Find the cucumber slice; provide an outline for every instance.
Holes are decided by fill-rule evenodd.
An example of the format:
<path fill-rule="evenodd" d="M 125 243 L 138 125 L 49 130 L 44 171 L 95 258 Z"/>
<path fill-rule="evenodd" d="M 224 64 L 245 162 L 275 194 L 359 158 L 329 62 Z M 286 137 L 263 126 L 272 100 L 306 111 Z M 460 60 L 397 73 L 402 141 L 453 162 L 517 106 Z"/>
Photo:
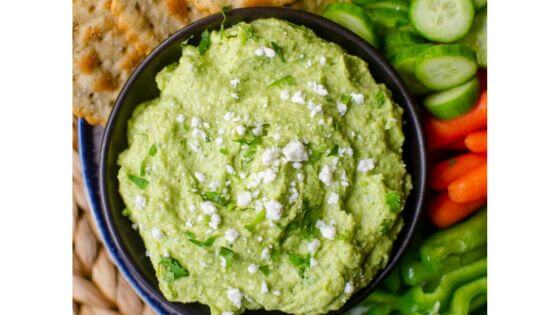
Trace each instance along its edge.
<path fill-rule="evenodd" d="M 410 21 L 421 35 L 433 41 L 448 43 L 455 41 L 465 36 L 468 32 L 472 24 L 475 12 L 473 4 L 471 0 L 413 0 L 410 7 L 409 12 Z"/>
<path fill-rule="evenodd" d="M 377 0 L 371 2 L 367 4 L 365 4 L 365 8 L 368 9 L 375 9 L 382 8 L 395 10 L 397 11 L 408 12 L 409 6 L 409 5 L 408 1 L 402 0 Z"/>
<path fill-rule="evenodd" d="M 361 37 L 372 45 L 377 46 L 377 38 L 375 32 L 375 27 L 365 10 L 358 6 L 350 3 L 330 3 L 325 9 L 323 16 L 347 28 Z"/>
<path fill-rule="evenodd" d="M 393 57 L 391 61 L 394 67 L 401 76 L 403 80 L 411 92 L 415 95 L 421 95 L 425 94 L 430 91 L 430 89 L 417 80 L 414 74 L 414 70 L 417 57 L 423 51 L 433 46 L 432 44 L 420 44 L 407 47 Z"/>
<path fill-rule="evenodd" d="M 423 103 L 427 110 L 435 117 L 439 119 L 446 120 L 452 119 L 468 113 L 473 108 L 477 101 L 479 96 L 480 90 L 478 79 L 474 78 L 466 83 L 457 87 L 448 90 L 435 93 L 425 98 Z"/>
<path fill-rule="evenodd" d="M 399 31 L 395 30 L 390 32 L 385 36 L 383 44 L 383 48 L 386 56 L 390 58 L 405 48 L 412 45 L 425 43 L 426 41 L 425 39 L 413 32 L 407 31 Z"/>
<path fill-rule="evenodd" d="M 385 34 L 390 29 L 409 24 L 408 15 L 406 12 L 394 10 L 395 9 L 379 8 L 375 9 L 366 10 L 371 20 L 377 25 L 379 30 L 381 34 Z"/>
<path fill-rule="evenodd" d="M 478 10 L 483 8 L 486 7 L 487 3 L 487 0 L 473 0 L 473 4 L 475 8 L 475 10 Z"/>
<path fill-rule="evenodd" d="M 473 24 L 471 29 L 465 38 L 461 39 L 459 43 L 465 44 L 470 47 L 476 52 L 478 64 L 486 69 L 487 65 L 487 10 L 483 9 L 476 14 Z"/>
<path fill-rule="evenodd" d="M 476 54 L 472 49 L 467 46 L 461 45 L 437 45 L 423 51 L 418 57 L 415 67 L 415 75 L 419 81 L 428 87 L 434 90 L 445 90 L 459 85 L 471 79 L 477 72 Z"/>

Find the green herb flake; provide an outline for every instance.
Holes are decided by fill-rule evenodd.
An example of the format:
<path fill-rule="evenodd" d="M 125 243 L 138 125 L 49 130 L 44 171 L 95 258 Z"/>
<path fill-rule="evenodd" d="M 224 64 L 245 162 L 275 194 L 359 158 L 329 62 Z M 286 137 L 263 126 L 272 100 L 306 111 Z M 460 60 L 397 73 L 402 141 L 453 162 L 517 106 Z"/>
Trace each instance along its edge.
<path fill-rule="evenodd" d="M 290 75 L 287 75 L 270 83 L 267 87 L 268 88 L 277 86 L 294 85 L 295 83 L 295 82 L 294 78 Z"/>
<path fill-rule="evenodd" d="M 255 38 L 255 34 L 253 29 L 252 26 L 248 25 L 241 25 L 241 29 L 244 31 L 240 34 L 240 37 L 242 45 L 246 45 L 245 44 L 248 39 L 253 39 Z"/>
<path fill-rule="evenodd" d="M 342 94 L 340 98 L 340 102 L 344 104 L 348 104 L 351 100 L 351 96 L 349 94 L 343 93 L 345 94 Z"/>
<path fill-rule="evenodd" d="M 310 152 L 309 156 L 308 161 L 310 164 L 314 164 L 318 161 L 319 161 L 322 155 L 322 153 L 320 152 L 325 151 L 318 148 L 314 148 L 314 147 L 310 142 L 309 146 L 309 150 Z"/>
<path fill-rule="evenodd" d="M 224 148 L 220 148 L 219 151 L 220 154 L 224 155 L 228 155 L 230 153 Z"/>
<path fill-rule="evenodd" d="M 337 145 L 336 143 L 330 151 L 329 150 L 328 156 L 334 156 L 338 155 L 339 149 L 338 143 Z"/>
<path fill-rule="evenodd" d="M 282 48 L 276 43 L 273 40 L 271 43 L 272 47 L 275 52 L 279 57 L 281 61 L 285 63 L 285 60 Z"/>
<path fill-rule="evenodd" d="M 205 30 L 201 35 L 201 37 L 198 48 L 200 55 L 204 55 L 209 48 L 210 48 L 211 42 L 210 38 L 210 34 L 208 30 Z"/>
<path fill-rule="evenodd" d="M 392 227 L 392 221 L 387 219 L 384 219 L 381 224 L 381 234 L 383 235 L 387 235 Z"/>
<path fill-rule="evenodd" d="M 264 266 L 259 266 L 259 271 L 260 271 L 266 276 L 268 276 L 270 274 L 270 270 L 269 266 L 263 265 Z"/>
<path fill-rule="evenodd" d="M 250 135 L 252 136 L 247 136 L 242 138 L 238 138 L 233 140 L 235 142 L 246 145 L 250 147 L 254 147 L 258 145 L 262 144 L 262 136 L 256 136 Z"/>
<path fill-rule="evenodd" d="M 315 225 L 316 225 L 316 221 L 320 218 L 321 212 L 321 205 L 310 205 L 310 203 L 306 198 L 302 205 L 302 210 L 304 214 L 302 224 L 302 229 L 301 236 L 306 239 L 314 238 L 318 236 L 319 232 Z"/>
<path fill-rule="evenodd" d="M 275 247 L 271 250 L 270 256 L 271 260 L 276 263 L 280 261 L 281 254 L 282 254 L 281 250 Z"/>
<path fill-rule="evenodd" d="M 385 95 L 382 90 L 380 90 L 376 93 L 375 98 L 376 101 L 378 106 L 380 106 L 384 104 L 385 100 Z"/>
<path fill-rule="evenodd" d="M 305 271 L 310 267 L 310 262 L 311 256 L 309 255 L 304 256 L 297 254 L 293 253 L 289 253 L 289 260 L 291 264 L 295 266 L 298 270 L 298 272 L 299 276 L 303 278 L 304 276 Z"/>
<path fill-rule="evenodd" d="M 249 231 L 253 233 L 255 232 L 255 228 L 257 224 L 261 223 L 265 219 L 266 215 L 266 212 L 263 208 L 257 215 L 249 224 L 245 225 L 245 228 Z"/>
<path fill-rule="evenodd" d="M 226 23 L 227 15 L 226 17 L 227 12 L 228 12 L 233 8 L 229 5 L 225 5 L 221 7 L 221 12 L 223 16 L 223 19 L 220 26 L 220 36 L 223 36 L 224 27 L 225 21 Z"/>
<path fill-rule="evenodd" d="M 189 273 L 187 269 L 181 266 L 179 262 L 173 258 L 169 257 L 165 257 L 160 260 L 159 264 L 165 269 L 165 276 L 164 276 L 167 281 L 173 281 L 184 277 L 188 277 Z"/>
<path fill-rule="evenodd" d="M 190 232 L 187 232 L 187 236 L 189 241 L 199 247 L 206 248 L 211 247 L 214 243 L 216 239 L 216 237 L 210 237 L 205 241 L 201 241 L 196 239 L 194 234 Z"/>
<path fill-rule="evenodd" d="M 135 185 L 141 189 L 145 189 L 147 186 L 149 182 L 145 179 L 134 175 L 128 174 L 127 177 L 130 181 L 132 181 Z"/>
<path fill-rule="evenodd" d="M 230 200 L 221 195 L 220 192 L 208 192 L 202 193 L 202 198 L 207 201 L 211 201 L 223 207 L 227 207 L 230 202 Z"/>
<path fill-rule="evenodd" d="M 157 152 L 158 149 L 156 144 L 154 143 L 149 149 L 148 153 L 150 156 L 154 156 Z"/>
<path fill-rule="evenodd" d="M 144 159 L 141 163 L 139 170 L 139 173 L 140 177 L 141 177 L 145 176 L 146 166 L 146 162 Z"/>
<path fill-rule="evenodd" d="M 391 212 L 397 212 L 401 209 L 402 203 L 400 194 L 397 192 L 394 191 L 386 193 L 385 198 L 385 203 L 388 205 Z"/>
<path fill-rule="evenodd" d="M 235 258 L 236 254 L 235 252 L 230 249 L 225 247 L 221 247 L 219 251 L 219 255 L 225 259 L 226 263 L 226 268 L 228 268 L 232 266 L 234 258 Z"/>
<path fill-rule="evenodd" d="M 130 217 L 131 213 L 130 209 L 129 209 L 125 207 L 122 211 L 121 213 L 123 216 Z"/>

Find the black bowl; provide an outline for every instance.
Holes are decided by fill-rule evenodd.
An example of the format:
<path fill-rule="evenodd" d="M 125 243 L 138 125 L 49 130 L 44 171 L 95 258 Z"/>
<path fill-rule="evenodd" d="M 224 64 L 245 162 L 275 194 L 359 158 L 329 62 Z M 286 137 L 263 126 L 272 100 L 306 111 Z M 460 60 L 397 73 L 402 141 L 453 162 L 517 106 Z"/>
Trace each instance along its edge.
<path fill-rule="evenodd" d="M 223 21 L 226 27 L 242 21 L 250 21 L 261 18 L 279 18 L 311 29 L 321 38 L 338 44 L 351 54 L 360 57 L 368 63 L 371 72 L 376 81 L 384 83 L 392 92 L 394 100 L 404 108 L 404 130 L 405 134 L 404 159 L 407 165 L 408 172 L 412 175 L 414 188 L 406 202 L 403 214 L 405 224 L 394 245 L 388 265 L 376 275 L 369 285 L 354 294 L 341 310 L 330 313 L 337 314 L 357 304 L 375 290 L 399 260 L 410 241 L 420 217 L 425 193 L 426 169 L 426 148 L 422 131 L 419 111 L 413 98 L 396 72 L 375 48 L 350 31 L 322 17 L 301 11 L 283 8 L 259 8 L 234 9 L 228 12 L 225 21 L 222 14 L 216 14 L 200 20 L 182 29 L 164 41 L 136 68 L 122 89 L 110 116 L 103 139 L 101 152 L 100 181 L 103 214 L 109 226 L 109 234 L 124 259 L 124 265 L 142 289 L 154 299 L 161 302 L 165 311 L 171 314 L 209 314 L 209 307 L 196 303 L 185 304 L 166 301 L 159 289 L 153 268 L 149 260 L 145 255 L 145 248 L 139 234 L 132 229 L 130 221 L 121 214 L 124 204 L 118 192 L 118 183 L 116 175 L 118 171 L 117 157 L 127 146 L 127 123 L 134 109 L 137 105 L 158 95 L 154 76 L 165 66 L 177 61 L 181 54 L 181 42 L 192 36 L 191 43 L 197 44 L 203 31 L 219 29 Z M 283 314 L 279 312 L 247 311 L 246 314 Z"/>

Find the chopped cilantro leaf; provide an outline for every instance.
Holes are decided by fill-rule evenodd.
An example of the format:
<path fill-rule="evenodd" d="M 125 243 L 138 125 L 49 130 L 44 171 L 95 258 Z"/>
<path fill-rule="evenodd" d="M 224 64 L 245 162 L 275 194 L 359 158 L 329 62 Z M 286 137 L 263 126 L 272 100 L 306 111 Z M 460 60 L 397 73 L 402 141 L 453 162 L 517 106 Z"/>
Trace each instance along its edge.
<path fill-rule="evenodd" d="M 241 41 L 241 43 L 244 45 L 246 43 L 247 39 L 254 39 L 255 37 L 255 35 L 252 26 L 248 25 L 242 25 L 240 26 L 243 31 L 240 35 Z"/>
<path fill-rule="evenodd" d="M 302 205 L 302 210 L 304 214 L 302 224 L 302 230 L 301 237 L 308 239 L 313 238 L 318 235 L 318 231 L 316 227 L 316 222 L 319 218 L 321 213 L 320 214 L 321 207 L 318 205 L 312 206 L 306 198 Z"/>
<path fill-rule="evenodd" d="M 350 102 L 351 98 L 352 97 L 348 94 L 345 93 L 341 95 L 340 102 L 344 104 L 348 104 Z"/>
<path fill-rule="evenodd" d="M 375 98 L 376 101 L 378 106 L 384 105 L 383 104 L 385 100 L 385 96 L 382 90 L 380 90 L 376 93 Z"/>
<path fill-rule="evenodd" d="M 266 215 L 266 212 L 263 208 L 257 215 L 249 224 L 245 225 L 245 228 L 254 234 L 256 225 L 260 223 L 265 219 Z"/>
<path fill-rule="evenodd" d="M 290 75 L 287 75 L 270 83 L 267 87 L 282 86 L 287 85 L 291 85 L 295 84 L 295 82 L 294 78 Z"/>
<path fill-rule="evenodd" d="M 227 207 L 230 202 L 230 200 L 221 195 L 220 192 L 205 192 L 207 193 L 202 193 L 202 198 L 207 201 L 211 201 L 223 207 Z"/>
<path fill-rule="evenodd" d="M 271 250 L 270 257 L 273 262 L 279 262 L 281 255 L 281 250 L 275 247 Z"/>
<path fill-rule="evenodd" d="M 232 8 L 232 7 L 228 5 L 225 5 L 221 7 L 221 12 L 223 16 L 223 19 L 220 26 L 220 36 L 224 35 L 223 34 L 224 29 L 224 25 L 226 21 L 227 15 L 226 17 L 227 12 L 229 12 Z"/>
<path fill-rule="evenodd" d="M 253 147 L 261 144 L 262 142 L 262 137 L 260 136 L 247 136 L 243 138 L 238 138 L 233 140 L 233 141 Z"/>
<path fill-rule="evenodd" d="M 147 186 L 149 182 L 145 179 L 134 175 L 128 174 L 127 177 L 132 182 L 141 189 L 145 189 Z"/>
<path fill-rule="evenodd" d="M 146 161 L 144 159 L 141 163 L 140 167 L 139 172 L 140 177 L 145 176 L 146 165 Z"/>
<path fill-rule="evenodd" d="M 293 253 L 289 253 L 289 260 L 291 264 L 298 268 L 298 274 L 303 278 L 305 272 L 310 266 L 310 255 L 303 256 L 298 254 Z"/>
<path fill-rule="evenodd" d="M 210 48 L 211 42 L 210 38 L 210 34 L 207 29 L 201 35 L 201 37 L 198 48 L 200 55 L 204 55 L 209 48 Z"/>
<path fill-rule="evenodd" d="M 235 252 L 230 249 L 225 247 L 221 247 L 219 253 L 220 256 L 224 257 L 224 258 L 226 262 L 226 267 L 231 267 L 232 264 L 236 254 L 235 253 Z"/>
<path fill-rule="evenodd" d="M 310 152 L 309 156 L 308 161 L 310 164 L 314 164 L 318 161 L 320 160 L 322 154 L 321 152 L 323 151 L 318 148 L 316 149 L 312 147 L 314 146 L 310 144 L 309 146 Z"/>
<path fill-rule="evenodd" d="M 256 149 L 255 148 L 251 148 L 244 153 L 242 158 L 244 163 L 249 163 L 253 160 L 256 153 Z"/>
<path fill-rule="evenodd" d="M 338 155 L 339 147 L 336 143 L 330 151 L 329 150 L 328 156 L 334 156 Z"/>
<path fill-rule="evenodd" d="M 400 210 L 402 205 L 401 197 L 399 193 L 393 191 L 391 192 L 386 193 L 385 198 L 385 203 L 388 205 L 391 212 L 396 212 Z"/>
<path fill-rule="evenodd" d="M 194 234 L 190 232 L 187 232 L 187 236 L 189 241 L 194 244 L 200 247 L 206 248 L 212 246 L 214 242 L 216 239 L 216 237 L 210 237 L 205 241 L 201 241 L 196 239 Z"/>
<path fill-rule="evenodd" d="M 270 268 L 268 266 L 264 265 L 260 266 L 259 265 L 259 270 L 266 276 L 270 274 Z"/>
<path fill-rule="evenodd" d="M 149 149 L 148 153 L 150 156 L 154 156 L 157 152 L 157 145 L 154 143 Z"/>
<path fill-rule="evenodd" d="M 219 150 L 219 154 L 220 153 L 223 155 L 228 155 L 229 152 L 224 148 L 220 148 Z"/>
<path fill-rule="evenodd" d="M 384 219 L 381 224 L 381 231 L 382 235 L 387 235 L 389 232 L 392 226 L 391 223 L 392 223 L 391 220 L 385 219 Z"/>
<path fill-rule="evenodd" d="M 271 44 L 275 52 L 279 57 L 282 62 L 285 62 L 285 58 L 284 57 L 282 48 L 277 44 L 273 41 L 272 40 Z"/>
<path fill-rule="evenodd" d="M 179 279 L 183 277 L 188 277 L 189 273 L 187 269 L 181 266 L 179 262 L 173 258 L 169 257 L 165 257 L 160 260 L 159 264 L 165 269 L 165 274 L 164 276 L 167 281 L 173 281 Z"/>

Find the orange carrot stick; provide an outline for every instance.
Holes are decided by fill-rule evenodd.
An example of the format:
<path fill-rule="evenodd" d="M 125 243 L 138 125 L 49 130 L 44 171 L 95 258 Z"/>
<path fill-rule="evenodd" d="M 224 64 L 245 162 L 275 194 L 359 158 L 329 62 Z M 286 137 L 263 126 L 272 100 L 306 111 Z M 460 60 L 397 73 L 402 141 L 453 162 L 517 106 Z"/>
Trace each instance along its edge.
<path fill-rule="evenodd" d="M 474 169 L 454 181 L 449 185 L 448 190 L 451 200 L 458 203 L 469 203 L 480 199 L 486 197 L 487 193 L 487 165 L 486 163 Z"/>
<path fill-rule="evenodd" d="M 476 168 L 486 163 L 486 157 L 472 153 L 467 153 L 446 160 L 438 163 L 433 166 L 430 172 L 430 187 L 435 190 L 445 190 L 452 182 Z"/>
<path fill-rule="evenodd" d="M 430 117 L 425 121 L 425 129 L 427 137 L 428 145 L 431 149 L 441 148 L 465 136 L 471 132 L 486 126 L 487 122 L 487 94 L 485 91 L 481 96 L 475 108 L 468 113 L 464 115 L 451 120 L 443 121 Z"/>
<path fill-rule="evenodd" d="M 443 192 L 433 197 L 428 206 L 428 215 L 430 220 L 433 225 L 439 228 L 446 228 L 464 219 L 484 205 L 486 199 L 482 199 L 474 202 L 459 204 L 452 201 L 446 192 Z"/>
<path fill-rule="evenodd" d="M 483 131 L 479 131 L 473 132 L 468 135 L 466 137 L 464 142 L 467 148 L 471 151 L 477 153 L 487 152 L 487 131 L 485 130 Z"/>

